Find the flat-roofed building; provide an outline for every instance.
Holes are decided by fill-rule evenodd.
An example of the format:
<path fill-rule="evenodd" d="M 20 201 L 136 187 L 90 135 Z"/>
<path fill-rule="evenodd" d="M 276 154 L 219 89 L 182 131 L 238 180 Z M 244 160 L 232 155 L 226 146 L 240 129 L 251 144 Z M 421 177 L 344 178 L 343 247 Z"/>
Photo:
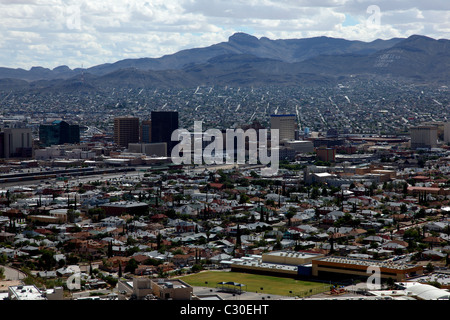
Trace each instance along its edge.
<path fill-rule="evenodd" d="M 266 253 L 259 257 L 244 257 L 240 259 L 233 259 L 230 266 L 232 271 L 271 275 L 283 277 L 298 278 L 311 275 L 311 261 L 324 256 L 323 254 L 304 251 L 300 252 L 282 251 L 276 251 L 274 252 Z"/>
<path fill-rule="evenodd" d="M 296 121 L 296 114 L 285 114 L 275 115 L 271 115 L 270 121 L 271 123 L 271 129 L 279 129 L 279 141 L 287 140 L 287 141 L 291 140 L 295 140 L 295 132 L 297 128 Z"/>
<path fill-rule="evenodd" d="M 1 150 L 0 151 L 1 156 L 5 158 L 28 158 L 32 157 L 33 153 L 33 143 L 32 132 L 30 128 L 5 128 L 1 133 L 0 146 Z"/>
<path fill-rule="evenodd" d="M 450 143 L 450 121 L 444 123 L 444 142 L 446 143 Z"/>
<path fill-rule="evenodd" d="M 122 147 L 128 148 L 128 143 L 138 143 L 140 139 L 140 129 L 139 118 L 135 117 L 118 117 L 114 119 L 114 143 Z"/>
<path fill-rule="evenodd" d="M 131 281 L 124 281 L 120 280 L 118 283 L 119 295 L 119 300 L 125 300 L 133 296 L 139 300 L 144 299 L 147 295 L 152 295 L 152 291 L 151 280 L 147 277 L 136 277 Z"/>
<path fill-rule="evenodd" d="M 80 130 L 79 125 L 72 125 L 64 121 L 60 120 L 56 120 L 49 124 L 44 124 L 40 125 L 39 130 L 39 139 L 42 146 L 47 147 L 53 145 L 59 145 L 67 143 L 72 144 L 76 144 L 80 143 Z"/>
<path fill-rule="evenodd" d="M 367 278 L 373 275 L 372 270 L 379 270 L 380 280 L 386 280 L 391 278 L 395 281 L 403 281 L 409 277 L 413 276 L 422 275 L 424 270 L 423 266 L 388 261 L 370 260 L 346 257 L 330 256 L 312 260 L 312 276 L 322 279 L 346 279 Z"/>
<path fill-rule="evenodd" d="M 146 155 L 149 156 L 166 157 L 167 155 L 167 144 L 164 142 L 160 143 L 129 143 L 128 148 L 129 152 L 136 153 L 141 153 Z"/>
<path fill-rule="evenodd" d="M 176 141 L 172 141 L 172 133 L 179 127 L 178 112 L 176 111 L 151 111 L 151 141 L 153 143 L 166 143 L 167 147 L 167 155 L 170 156 L 172 151 L 173 147 L 179 143 Z"/>
<path fill-rule="evenodd" d="M 161 278 L 157 279 L 152 279 L 148 277 L 136 277 L 131 281 L 119 280 L 118 284 L 119 296 L 119 300 L 127 300 L 133 297 L 134 299 L 141 300 L 145 299 L 149 297 L 153 300 L 191 300 L 194 298 L 193 287 L 179 279 L 165 279 Z"/>
<path fill-rule="evenodd" d="M 283 143 L 287 147 L 289 147 L 295 150 L 296 153 L 310 153 L 314 152 L 314 145 L 312 141 L 304 140 L 295 140 L 291 141 L 287 141 Z"/>
<path fill-rule="evenodd" d="M 142 215 L 146 213 L 148 208 L 148 204 L 144 202 L 128 201 L 121 201 L 117 202 L 114 202 L 101 205 L 100 207 L 105 210 L 105 216 L 119 216 L 127 214 L 134 215 Z"/>
<path fill-rule="evenodd" d="M 325 256 L 323 254 L 307 252 L 295 252 L 279 251 L 275 251 L 262 255 L 262 261 L 268 263 L 273 263 L 289 265 L 299 265 L 311 263 L 313 259 Z"/>
<path fill-rule="evenodd" d="M 143 120 L 140 127 L 140 142 L 143 143 L 150 143 L 151 141 L 151 120 Z"/>
<path fill-rule="evenodd" d="M 151 286 L 153 294 L 157 297 L 162 300 L 191 300 L 193 296 L 193 289 L 190 285 L 179 279 L 156 279 L 151 281 Z"/>
<path fill-rule="evenodd" d="M 416 126 L 410 128 L 411 142 L 411 149 L 426 148 L 428 149 L 437 147 L 437 135 L 438 137 L 437 130 L 438 130 L 436 126 Z"/>
<path fill-rule="evenodd" d="M 336 149 L 334 148 L 320 147 L 315 149 L 316 153 L 318 159 L 322 161 L 329 162 L 335 162 L 336 153 Z"/>
<path fill-rule="evenodd" d="M 8 289 L 8 299 L 11 300 L 47 300 L 46 296 L 34 285 L 21 285 L 17 286 L 10 286 Z"/>

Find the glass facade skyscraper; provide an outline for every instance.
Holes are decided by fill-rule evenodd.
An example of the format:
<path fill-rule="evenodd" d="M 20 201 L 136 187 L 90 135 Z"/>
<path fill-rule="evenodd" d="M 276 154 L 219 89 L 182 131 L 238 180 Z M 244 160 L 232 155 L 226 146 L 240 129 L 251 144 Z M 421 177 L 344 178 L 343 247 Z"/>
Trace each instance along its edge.
<path fill-rule="evenodd" d="M 39 138 L 41 145 L 46 147 L 53 145 L 59 145 L 67 143 L 71 144 L 75 144 L 80 142 L 80 130 L 79 125 L 71 125 L 64 121 L 58 120 L 48 124 L 44 124 L 40 125 L 39 130 Z"/>
<path fill-rule="evenodd" d="M 165 142 L 167 145 L 167 155 L 170 156 L 172 149 L 179 141 L 171 141 L 171 137 L 174 130 L 178 129 L 178 112 L 174 111 L 151 111 L 151 143 L 158 143 Z"/>

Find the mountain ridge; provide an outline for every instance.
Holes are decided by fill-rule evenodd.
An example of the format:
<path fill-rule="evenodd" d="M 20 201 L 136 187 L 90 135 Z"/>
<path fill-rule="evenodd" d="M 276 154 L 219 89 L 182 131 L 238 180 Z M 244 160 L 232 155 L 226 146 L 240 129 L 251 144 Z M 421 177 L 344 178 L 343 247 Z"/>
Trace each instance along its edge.
<path fill-rule="evenodd" d="M 234 33 L 227 41 L 200 48 L 186 49 L 173 54 L 155 58 L 126 59 L 85 69 L 78 68 L 73 70 L 66 66 L 58 66 L 52 70 L 40 67 L 33 67 L 28 71 L 21 69 L 0 68 L 0 88 L 42 89 L 51 90 L 78 90 L 83 87 L 86 91 L 113 85 L 132 87 L 146 86 L 177 87 L 193 86 L 207 83 L 212 84 L 262 85 L 275 83 L 283 85 L 332 83 L 336 78 L 357 75 L 387 76 L 408 79 L 414 81 L 429 81 L 448 82 L 450 75 L 450 41 L 445 39 L 436 40 L 427 36 L 413 35 L 407 38 L 378 39 L 370 42 L 366 42 L 321 36 L 301 39 L 281 39 L 273 40 L 263 37 L 259 38 L 245 33 Z"/>
<path fill-rule="evenodd" d="M 36 66 L 29 69 L 0 67 L 0 78 L 12 78 L 32 81 L 46 79 L 66 79 L 84 72 L 96 75 L 103 75 L 120 69 L 133 67 L 144 70 L 157 70 L 180 69 L 189 64 L 204 62 L 210 58 L 225 54 L 239 54 L 248 53 L 259 57 L 280 59 L 287 62 L 297 62 L 317 55 L 317 49 L 322 53 L 337 53 L 358 51 L 357 46 L 365 46 L 363 50 L 370 51 L 387 47 L 401 40 L 403 38 L 395 38 L 387 40 L 378 39 L 371 42 L 365 42 L 357 40 L 348 40 L 323 36 L 298 39 L 282 39 L 272 40 L 265 37 L 258 38 L 248 34 L 239 32 L 230 36 L 226 42 L 222 42 L 205 47 L 187 49 L 179 51 L 173 54 L 164 55 L 158 58 L 147 58 L 125 59 L 110 63 L 101 64 L 87 68 L 81 68 L 71 69 L 66 66 L 59 66 L 52 69 Z M 337 49 L 336 44 L 343 41 L 345 48 Z M 326 44 L 333 41 L 335 44 Z"/>

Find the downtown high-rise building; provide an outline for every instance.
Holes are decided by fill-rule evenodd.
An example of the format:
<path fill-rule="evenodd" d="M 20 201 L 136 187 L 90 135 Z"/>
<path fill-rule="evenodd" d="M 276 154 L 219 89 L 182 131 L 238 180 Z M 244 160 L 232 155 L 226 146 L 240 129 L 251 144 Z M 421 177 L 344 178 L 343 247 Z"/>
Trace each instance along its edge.
<path fill-rule="evenodd" d="M 180 141 L 172 141 L 171 137 L 174 130 L 178 129 L 178 112 L 174 111 L 151 111 L 151 143 L 167 143 L 167 155 L 170 156 L 173 148 Z"/>
<path fill-rule="evenodd" d="M 32 157 L 33 153 L 33 143 L 32 132 L 30 128 L 4 128 L 0 133 L 0 158 L 28 158 Z"/>
<path fill-rule="evenodd" d="M 140 142 L 143 143 L 151 143 L 151 120 L 143 120 L 140 127 Z"/>
<path fill-rule="evenodd" d="M 128 148 L 128 143 L 138 143 L 140 139 L 140 127 L 139 118 L 135 117 L 118 117 L 114 119 L 114 143 L 121 147 Z"/>
<path fill-rule="evenodd" d="M 450 121 L 448 121 L 444 123 L 444 142 L 448 144 L 450 144 Z"/>
<path fill-rule="evenodd" d="M 271 129 L 279 129 L 279 140 L 282 141 L 284 140 L 287 141 L 295 140 L 296 136 L 295 135 L 297 127 L 296 122 L 296 114 L 282 114 L 278 115 L 271 115 L 270 121 L 271 125 Z"/>
<path fill-rule="evenodd" d="M 429 125 L 425 126 L 424 124 L 419 126 L 415 126 L 410 128 L 411 142 L 411 148 L 413 149 L 424 148 L 428 149 L 437 147 L 438 134 L 437 133 L 437 127 Z"/>
<path fill-rule="evenodd" d="M 80 130 L 79 125 L 72 125 L 62 120 L 56 120 L 49 124 L 41 124 L 39 128 L 39 140 L 41 145 L 47 147 L 53 145 L 59 145 L 67 143 L 70 144 L 75 144 L 80 143 Z"/>

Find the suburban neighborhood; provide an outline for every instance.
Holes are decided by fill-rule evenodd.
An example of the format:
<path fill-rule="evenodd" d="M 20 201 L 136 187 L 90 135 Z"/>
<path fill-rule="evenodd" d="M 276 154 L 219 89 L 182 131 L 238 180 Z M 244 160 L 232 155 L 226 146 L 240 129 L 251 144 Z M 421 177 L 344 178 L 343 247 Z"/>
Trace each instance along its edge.
<path fill-rule="evenodd" d="M 393 142 L 374 152 L 375 143 L 363 141 L 352 145 L 360 151 L 350 162 L 348 155 L 340 160 L 337 154 L 331 163 L 319 159 L 320 153 L 298 153 L 293 161 L 281 161 L 277 176 L 265 177 L 260 174 L 261 165 L 175 166 L 165 157 L 150 157 L 138 153 L 118 152 L 108 159 L 133 159 L 125 164 L 113 165 L 98 160 L 85 161 L 79 166 L 71 159 L 5 161 L 2 168 L 9 173 L 2 175 L 0 248 L 2 285 L 0 294 L 5 299 L 97 299 L 121 300 L 138 299 L 166 299 L 199 300 L 214 294 L 216 299 L 226 299 L 226 294 L 238 292 L 232 283 L 231 289 L 217 283 L 192 287 L 185 276 L 213 271 L 241 272 L 312 281 L 322 284 L 322 292 L 287 292 L 278 299 L 376 298 L 395 287 L 397 294 L 390 298 L 421 299 L 420 295 L 409 292 L 411 285 L 433 286 L 437 291 L 433 297 L 448 298 L 449 279 L 450 193 L 449 146 L 427 152 L 410 150 L 407 142 Z M 379 266 L 380 271 L 380 288 L 367 288 L 368 266 Z M 336 294 L 330 283 L 345 289 Z M 248 286 L 239 286 L 239 295 L 248 290 Z M 364 160 L 364 156 L 371 156 L 371 161 Z"/>

